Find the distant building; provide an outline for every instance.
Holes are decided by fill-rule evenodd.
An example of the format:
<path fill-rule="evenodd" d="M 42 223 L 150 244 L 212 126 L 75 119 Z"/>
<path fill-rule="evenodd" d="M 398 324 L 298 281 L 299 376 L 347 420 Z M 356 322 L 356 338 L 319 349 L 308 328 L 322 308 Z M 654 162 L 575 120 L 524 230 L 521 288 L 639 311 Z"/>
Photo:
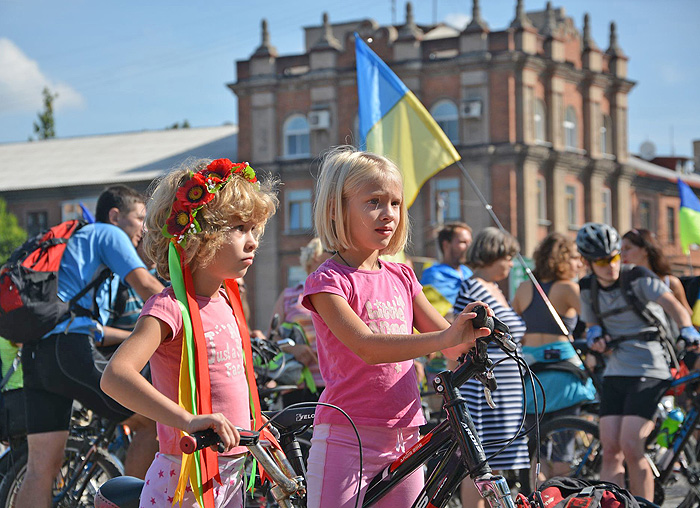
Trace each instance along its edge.
<path fill-rule="evenodd" d="M 531 255 L 536 243 L 553 230 L 573 234 L 587 220 L 607 222 L 624 232 L 639 222 L 637 208 L 643 204 L 652 179 L 628 153 L 628 94 L 635 84 L 627 76 L 628 59 L 618 42 L 615 24 L 611 23 L 607 50 L 600 49 L 591 36 L 589 15 L 585 15 L 581 32 L 561 8 L 555 8 L 548 2 L 545 11 L 525 12 L 522 0 L 517 1 L 511 25 L 494 31 L 481 16 L 478 0 L 473 1 L 472 21 L 462 32 L 443 24 L 422 26 L 414 20 L 410 3 L 406 5 L 406 22 L 399 26 L 380 26 L 370 18 L 332 25 L 325 13 L 321 26 L 305 26 L 305 51 L 301 54 L 281 56 L 271 42 L 270 30 L 263 19 L 261 44 L 249 59 L 237 62 L 237 81 L 228 85 L 239 99 L 239 157 L 278 174 L 283 182 L 280 211 L 268 230 L 259 257 L 266 261 L 254 265 L 256 307 L 270 307 L 281 288 L 303 276 L 298 265 L 298 249 L 312 234 L 311 213 L 319 154 L 331 146 L 358 142 L 357 98 L 353 33 L 357 31 L 420 99 L 456 146 L 467 168 L 505 226 L 520 240 L 525 255 Z M 490 224 L 489 217 L 456 167 L 447 168 L 427 182 L 410 211 L 413 224 L 411 254 L 435 256 L 434 229 L 439 220 L 463 219 L 477 230 Z M 660 227 L 674 201 L 653 201 L 654 226 Z"/>
<path fill-rule="evenodd" d="M 79 204 L 83 203 L 93 214 L 98 196 L 106 186 L 119 183 L 129 185 L 144 193 L 152 180 L 190 157 L 226 158 L 237 159 L 237 126 L 231 126 L 163 130 L 69 138 L 59 138 L 30 142 L 0 144 L 0 196 L 7 201 L 9 211 L 17 216 L 19 224 L 31 235 L 63 221 L 78 217 L 81 213 Z"/>

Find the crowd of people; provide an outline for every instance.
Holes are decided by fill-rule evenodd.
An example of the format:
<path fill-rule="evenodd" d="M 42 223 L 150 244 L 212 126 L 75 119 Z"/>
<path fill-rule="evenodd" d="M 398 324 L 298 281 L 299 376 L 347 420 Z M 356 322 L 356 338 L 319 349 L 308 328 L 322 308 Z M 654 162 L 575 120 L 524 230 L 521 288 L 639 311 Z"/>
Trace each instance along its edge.
<path fill-rule="evenodd" d="M 609 224 L 586 223 L 573 238 L 555 231 L 542 240 L 534 252 L 534 279 L 522 283 L 510 300 L 503 289 L 521 247 L 511 234 L 491 226 L 475 232 L 464 222 L 445 224 L 436 234 L 441 261 L 423 270 L 420 283 L 412 267 L 386 259 L 404 250 L 410 230 L 400 169 L 386 158 L 346 147 L 331 149 L 322 162 L 315 195 L 314 222 L 317 237 L 301 250 L 300 261 L 308 275 L 305 283 L 283 290 L 272 310 L 284 322 L 296 322 L 306 339 L 287 351 L 311 370 L 313 390 L 306 386 L 302 396 L 342 408 L 356 424 L 363 443 L 364 467 L 358 479 L 359 455 L 355 433 L 345 418 L 325 405 L 317 408 L 307 474 L 309 507 L 353 507 L 359 482 L 361 496 L 371 478 L 421 439 L 419 428 L 425 423 L 414 360 L 439 355 L 455 361 L 489 330 L 471 326 L 478 304 L 508 326 L 515 344 L 542 382 L 542 389 L 522 388 L 521 371 L 497 346 L 488 346 L 499 390 L 487 395 L 479 381 L 468 381 L 460 390 L 483 441 L 504 441 L 518 434 L 524 417 L 530 427 L 547 401 L 545 419 L 578 413 L 581 403 L 600 398 L 600 433 L 604 448 L 602 478 L 624 484 L 635 494 L 653 499 L 652 471 L 644 458 L 644 441 L 652 430 L 656 403 L 671 376 L 666 340 L 680 336 L 691 348 L 700 342 L 684 290 L 650 231 L 633 229 L 621 237 Z M 243 344 L 249 333 L 241 308 L 242 281 L 253 262 L 266 223 L 277 210 L 276 180 L 257 175 L 250 166 L 221 160 L 193 160 L 159 179 L 149 200 L 125 186 L 105 189 L 97 202 L 96 223 L 82 227 L 69 241 L 59 271 L 58 296 L 68 302 L 108 267 L 107 280 L 76 302 L 90 311 L 72 315 L 35 343 L 25 344 L 22 351 L 23 389 L 13 383 L 6 405 L 21 397 L 29 450 L 27 473 L 16 504 L 19 508 L 50 507 L 52 482 L 61 464 L 74 399 L 103 416 L 128 423 L 134 434 L 125 473 L 147 479 L 142 498 L 164 508 L 181 499 L 185 506 L 198 506 L 195 494 L 180 481 L 179 433 L 213 428 L 222 438 L 225 453 L 205 452 L 201 474 L 221 484 L 206 493 L 216 507 L 242 507 L 242 471 L 244 455 L 236 428 L 251 428 L 252 409 Z M 181 361 L 184 340 L 205 345 L 196 380 L 206 386 L 196 415 L 182 402 Z M 584 334 L 590 348 L 607 356 L 601 393 L 597 394 L 572 343 L 575 329 Z M 532 466 L 526 436 L 519 436 L 489 462 L 497 470 L 527 470 Z M 379 507 L 410 506 L 424 485 L 420 468 L 375 505 Z M 549 476 L 565 472 L 572 443 L 557 456 L 550 457 L 541 474 Z M 484 506 L 472 482 L 463 482 L 461 494 L 463 507 Z M 16 346 L 2 340 L 3 375 Z M 110 361 L 104 370 L 96 359 L 100 349 Z M 502 446 L 485 446 L 487 456 Z M 141 372 L 150 364 L 150 379 Z"/>

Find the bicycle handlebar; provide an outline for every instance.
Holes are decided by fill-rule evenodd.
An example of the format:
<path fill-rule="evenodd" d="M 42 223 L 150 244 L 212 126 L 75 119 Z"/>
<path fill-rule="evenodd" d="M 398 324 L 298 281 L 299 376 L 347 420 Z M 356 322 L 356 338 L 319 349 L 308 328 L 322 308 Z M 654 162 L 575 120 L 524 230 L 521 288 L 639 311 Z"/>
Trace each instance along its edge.
<path fill-rule="evenodd" d="M 511 353 L 517 351 L 517 345 L 512 341 L 509 329 L 507 325 L 494 316 L 489 316 L 484 306 L 478 305 L 471 310 L 477 314 L 472 323 L 474 328 L 480 328 L 484 327 L 490 330 L 492 334 L 480 340 L 495 340 L 504 351 Z"/>
<path fill-rule="evenodd" d="M 220 454 L 225 451 L 219 435 L 212 429 L 205 429 L 207 430 L 194 432 L 190 435 L 186 435 L 182 437 L 179 444 L 182 451 L 187 454 L 191 454 L 206 447 L 218 445 L 217 448 Z M 259 432 L 237 428 L 240 436 L 239 446 L 249 446 L 257 444 L 259 440 Z"/>

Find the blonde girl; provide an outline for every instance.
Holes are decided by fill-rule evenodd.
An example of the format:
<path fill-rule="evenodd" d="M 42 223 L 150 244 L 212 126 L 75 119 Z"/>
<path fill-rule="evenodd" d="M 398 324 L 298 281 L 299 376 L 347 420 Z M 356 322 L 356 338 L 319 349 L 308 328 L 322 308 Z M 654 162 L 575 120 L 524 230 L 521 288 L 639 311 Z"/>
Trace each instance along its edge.
<path fill-rule="evenodd" d="M 198 506 L 197 486 L 187 482 L 186 468 L 182 468 L 184 480 L 178 483 L 181 472 L 180 431 L 193 432 L 212 428 L 221 438 L 226 451 L 216 457 L 211 449 L 202 453 L 202 462 L 207 464 L 208 477 L 202 478 L 203 488 L 201 492 L 206 506 L 227 507 L 242 507 L 241 470 L 245 448 L 238 447 L 239 439 L 236 427 L 250 429 L 251 409 L 243 362 L 242 339 L 248 333 L 243 319 L 237 320 L 231 306 L 240 302 L 239 295 L 228 282 L 245 275 L 252 263 L 266 222 L 276 210 L 277 200 L 270 185 L 258 183 L 254 172 L 246 163 L 234 164 L 226 158 L 214 161 L 196 160 L 167 174 L 157 185 L 147 209 L 145 245 L 149 257 L 154 260 L 160 276 L 173 281 L 173 286 L 148 300 L 132 334 L 113 356 L 102 378 L 102 387 L 106 393 L 134 411 L 157 421 L 160 450 L 149 469 L 141 499 L 144 506 L 170 506 L 182 496 L 185 506 Z M 201 409 L 196 416 L 178 404 L 179 373 L 183 339 L 188 342 L 190 335 L 201 341 L 206 375 L 196 381 L 210 385 L 210 401 L 202 394 Z M 178 295 L 179 279 L 184 277 L 184 284 L 190 303 L 192 333 L 183 325 L 182 298 Z M 138 373 L 150 361 L 153 385 Z M 201 339 L 198 338 L 196 315 L 201 319 Z M 215 477 L 217 464 L 221 481 L 205 482 Z M 208 461 L 213 457 L 213 471 Z"/>
<path fill-rule="evenodd" d="M 324 248 L 336 253 L 307 278 L 303 303 L 311 311 L 316 334 L 320 370 L 326 383 L 321 402 L 337 405 L 347 412 L 358 427 L 363 447 L 363 472 L 359 481 L 362 497 L 369 479 L 419 440 L 418 427 L 424 423 L 413 359 L 441 349 L 454 358 L 472 347 L 476 338 L 487 334 L 487 329 L 473 329 L 470 322 L 475 316 L 470 305 L 449 324 L 427 301 L 413 272 L 406 265 L 380 260 L 379 255 L 401 252 L 406 244 L 409 227 L 400 171 L 392 162 L 381 156 L 342 146 L 331 151 L 323 160 L 318 181 L 314 214 L 316 230 Z M 308 464 L 308 507 L 353 507 L 358 486 L 359 454 L 357 439 L 347 420 L 338 412 L 326 407 L 318 407 L 316 414 L 313 439 Z M 422 470 L 417 471 L 375 505 L 379 507 L 411 506 L 423 486 Z M 422 333 L 413 336 L 414 327 Z"/>

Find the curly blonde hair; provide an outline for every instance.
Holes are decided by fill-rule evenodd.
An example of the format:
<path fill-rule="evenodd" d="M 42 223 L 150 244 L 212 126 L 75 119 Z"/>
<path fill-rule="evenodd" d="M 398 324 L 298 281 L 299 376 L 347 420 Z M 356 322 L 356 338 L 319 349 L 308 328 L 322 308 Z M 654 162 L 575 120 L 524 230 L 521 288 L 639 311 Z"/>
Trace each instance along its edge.
<path fill-rule="evenodd" d="M 263 234 L 266 222 L 276 211 L 278 204 L 276 193 L 277 182 L 271 178 L 263 179 L 258 178 L 260 187 L 247 181 L 243 176 L 235 175 L 216 193 L 214 198 L 197 212 L 197 221 L 201 228 L 200 232 L 188 234 L 186 241 L 182 244 L 186 263 L 191 266 L 206 267 L 212 260 L 225 241 L 225 236 L 220 233 L 228 231 L 233 220 L 257 223 L 259 236 Z M 147 255 L 155 262 L 158 274 L 166 280 L 170 280 L 168 257 L 170 239 L 163 236 L 162 230 L 171 212 L 177 191 L 190 177 L 190 172 L 196 172 L 206 167 L 212 161 L 209 159 L 189 159 L 179 166 L 151 184 L 152 193 L 147 205 L 147 211 L 145 223 L 144 248 Z"/>

